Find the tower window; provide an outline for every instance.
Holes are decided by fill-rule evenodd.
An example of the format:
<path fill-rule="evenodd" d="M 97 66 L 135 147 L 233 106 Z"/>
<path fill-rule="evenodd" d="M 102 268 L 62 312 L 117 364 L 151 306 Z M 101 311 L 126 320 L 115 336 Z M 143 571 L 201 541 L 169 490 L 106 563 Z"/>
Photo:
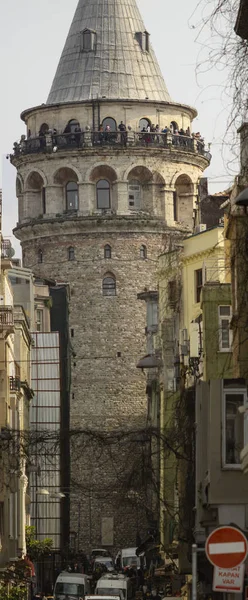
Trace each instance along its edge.
<path fill-rule="evenodd" d="M 114 131 L 117 131 L 117 125 L 116 120 L 111 117 L 107 117 L 102 121 L 102 125 L 104 132 L 108 127 L 107 132 L 108 130 L 112 132 Z"/>
<path fill-rule="evenodd" d="M 179 130 L 178 124 L 174 121 L 173 121 L 170 123 L 170 127 L 172 131 L 172 133 L 174 133 Z"/>
<path fill-rule="evenodd" d="M 106 246 L 105 244 L 104 251 L 104 258 L 107 259 L 111 259 L 112 254 L 112 250 L 110 245 L 108 243 Z"/>
<path fill-rule="evenodd" d="M 108 274 L 103 278 L 102 287 L 103 295 L 106 296 L 115 296 L 116 294 L 116 281 L 114 276 L 109 274 Z"/>
<path fill-rule="evenodd" d="M 147 257 L 147 249 L 145 245 L 141 245 L 140 250 L 140 258 L 142 259 L 146 259 Z"/>
<path fill-rule="evenodd" d="M 78 187 L 77 183 L 73 182 L 69 182 L 66 186 L 66 209 L 70 211 L 71 210 L 77 210 L 78 208 Z"/>
<path fill-rule="evenodd" d="M 136 32 L 135 34 L 135 38 L 138 42 L 142 51 L 145 52 L 149 52 L 150 47 L 149 43 L 149 39 L 150 35 L 147 31 L 143 32 Z"/>
<path fill-rule="evenodd" d="M 43 263 L 43 252 L 40 248 L 38 251 L 38 262 L 39 264 Z"/>
<path fill-rule="evenodd" d="M 48 133 L 49 129 L 49 125 L 47 123 L 43 123 L 40 128 L 39 132 L 39 136 L 43 136 Z"/>
<path fill-rule="evenodd" d="M 178 221 L 178 208 L 177 193 L 175 190 L 173 193 L 173 211 L 174 221 Z"/>
<path fill-rule="evenodd" d="M 99 180 L 96 187 L 97 191 L 97 208 L 100 209 L 109 209 L 110 207 L 110 185 L 108 181 L 106 180 Z"/>
<path fill-rule="evenodd" d="M 46 214 L 46 189 L 44 186 L 42 189 L 42 210 L 43 214 Z"/>
<path fill-rule="evenodd" d="M 95 50 L 96 40 L 96 32 L 90 29 L 86 29 L 81 32 L 81 51 L 84 52 L 88 52 L 93 51 Z"/>
<path fill-rule="evenodd" d="M 150 126 L 151 126 L 151 124 L 150 120 L 146 118 L 141 118 L 143 119 L 140 119 L 139 123 L 139 127 L 140 131 L 147 130 L 147 127 Z"/>
<path fill-rule="evenodd" d="M 74 133 L 75 131 L 75 129 L 80 129 L 80 125 L 79 122 L 75 119 L 71 119 L 67 124 L 65 129 L 64 132 L 65 133 Z"/>
<path fill-rule="evenodd" d="M 75 251 L 74 247 L 69 247 L 68 252 L 68 260 L 71 261 L 75 260 Z"/>
<path fill-rule="evenodd" d="M 141 207 L 141 187 L 140 182 L 135 180 L 131 180 L 129 183 L 128 190 L 129 208 L 134 209 L 140 209 Z"/>

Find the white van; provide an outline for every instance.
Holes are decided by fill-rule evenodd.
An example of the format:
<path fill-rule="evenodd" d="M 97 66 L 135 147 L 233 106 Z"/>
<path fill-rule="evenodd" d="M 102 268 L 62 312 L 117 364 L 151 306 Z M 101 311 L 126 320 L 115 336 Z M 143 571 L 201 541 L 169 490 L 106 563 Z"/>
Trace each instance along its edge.
<path fill-rule="evenodd" d="M 65 571 L 61 572 L 56 581 L 54 589 L 54 599 L 57 600 L 83 599 L 86 594 L 90 594 L 91 590 L 88 576 L 83 574 L 77 573 L 72 573 Z"/>
<path fill-rule="evenodd" d="M 101 566 L 105 567 L 106 571 L 111 572 L 115 570 L 112 558 L 108 556 L 99 556 L 95 558 L 94 563 L 93 572 L 96 571 L 97 567 Z"/>
<path fill-rule="evenodd" d="M 130 600 L 132 597 L 132 586 L 131 582 L 129 578 L 122 574 L 114 574 L 110 573 L 102 576 L 97 582 L 95 592 L 99 596 L 119 596 L 121 600 Z"/>
<path fill-rule="evenodd" d="M 125 567 L 130 567 L 139 568 L 144 565 L 144 557 L 138 557 L 136 554 L 136 547 L 132 548 L 127 548 L 120 550 L 116 558 L 117 566 L 120 562 L 120 566 L 123 570 Z"/>

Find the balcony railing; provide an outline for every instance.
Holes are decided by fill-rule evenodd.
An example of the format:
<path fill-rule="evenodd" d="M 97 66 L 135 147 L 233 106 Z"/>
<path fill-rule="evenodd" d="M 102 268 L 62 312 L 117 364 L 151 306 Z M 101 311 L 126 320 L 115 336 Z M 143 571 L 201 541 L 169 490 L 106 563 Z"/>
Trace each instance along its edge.
<path fill-rule="evenodd" d="M 16 376 L 17 377 L 10 376 L 9 379 L 9 385 L 10 391 L 19 391 L 21 386 L 20 378 Z"/>
<path fill-rule="evenodd" d="M 12 247 L 11 245 L 11 241 L 7 239 L 2 239 L 1 244 L 1 258 L 4 259 L 9 259 L 11 256 Z"/>
<path fill-rule="evenodd" d="M 168 149 L 199 154 L 210 160 L 211 156 L 210 152 L 206 150 L 204 142 L 198 138 L 194 137 L 177 134 L 155 132 L 136 132 L 129 130 L 125 132 L 107 132 L 101 131 L 97 132 L 89 131 L 78 133 L 47 134 L 43 136 L 25 139 L 21 139 L 21 143 L 14 143 L 14 156 L 17 157 L 23 155 L 30 154 L 56 152 L 61 150 L 84 149 L 94 147 L 104 147 L 119 148 L 132 147 Z"/>
<path fill-rule="evenodd" d="M 6 328 L 13 327 L 14 325 L 13 307 L 12 306 L 4 305 L 0 305 L 0 329 L 2 328 Z"/>

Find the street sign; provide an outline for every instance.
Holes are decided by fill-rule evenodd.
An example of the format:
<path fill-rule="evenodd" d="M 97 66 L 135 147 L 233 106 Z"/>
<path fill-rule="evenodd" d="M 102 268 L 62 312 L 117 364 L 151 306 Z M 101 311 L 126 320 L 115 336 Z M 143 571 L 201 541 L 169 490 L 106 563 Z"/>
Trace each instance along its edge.
<path fill-rule="evenodd" d="M 205 550 L 208 559 L 214 566 L 225 569 L 231 569 L 241 564 L 245 561 L 248 551 L 248 543 L 246 538 L 242 531 L 232 526 L 224 526 L 216 529 L 210 534 L 206 541 Z"/>
<path fill-rule="evenodd" d="M 221 592 L 225 592 L 242 593 L 243 590 L 244 580 L 245 565 L 243 564 L 231 569 L 222 569 L 214 566 L 213 587 L 213 591 Z"/>

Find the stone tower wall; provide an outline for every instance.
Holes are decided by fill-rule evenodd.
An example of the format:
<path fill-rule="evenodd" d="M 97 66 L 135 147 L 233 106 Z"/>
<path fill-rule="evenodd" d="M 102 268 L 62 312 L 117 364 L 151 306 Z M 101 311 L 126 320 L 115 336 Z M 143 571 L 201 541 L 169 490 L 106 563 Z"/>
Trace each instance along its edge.
<path fill-rule="evenodd" d="M 197 152 L 188 152 L 176 146 L 171 148 L 133 147 L 95 147 L 61 149 L 20 155 L 12 160 L 18 170 L 17 192 L 19 203 L 19 222 L 15 232 L 22 244 L 24 266 L 31 267 L 36 275 L 70 283 L 70 322 L 72 374 L 70 408 L 70 427 L 73 433 L 71 440 L 71 530 L 76 532 L 81 551 L 106 544 L 115 548 L 135 546 L 137 532 L 141 537 L 147 533 L 148 506 L 144 495 L 145 481 L 144 460 L 147 450 L 142 437 L 146 423 L 147 407 L 145 377 L 136 367 L 137 361 L 147 353 L 145 333 L 146 319 L 144 304 L 137 299 L 137 292 L 156 289 L 157 256 L 193 227 L 193 209 L 196 205 L 198 180 L 207 163 L 206 159 Z M 42 121 L 61 130 L 68 118 L 69 108 L 48 110 L 42 107 L 30 113 L 26 119 L 32 135 L 36 134 Z M 111 208 L 105 212 L 96 208 L 96 182 L 106 178 L 111 184 Z M 132 211 L 128 201 L 128 186 L 131 179 L 139 180 L 142 190 L 140 211 Z M 67 211 L 65 189 L 69 180 L 78 183 L 79 199 L 78 211 Z M 116 278 L 116 296 L 105 297 L 102 292 L 102 279 L 108 272 Z M 183 114 L 175 104 L 163 109 L 167 112 L 162 125 L 169 124 L 168 119 L 173 117 L 181 126 Z M 133 104 L 129 117 L 135 123 L 146 114 L 143 106 Z M 69 117 L 82 119 L 85 110 L 90 114 L 90 106 L 76 105 Z M 124 105 L 116 103 L 107 116 L 114 116 L 118 122 L 123 118 Z M 104 258 L 104 244 L 110 244 L 112 251 L 111 259 Z M 173 203 L 175 191 L 178 196 L 178 213 L 176 221 Z M 68 260 L 68 247 L 74 247 L 75 260 Z M 141 245 L 146 246 L 147 258 L 142 258 L 140 252 Z M 188 120 L 192 117 L 191 110 L 185 108 L 184 115 Z M 160 105 L 154 106 L 152 114 L 160 114 Z M 131 503 L 129 496 L 134 491 L 138 494 Z"/>

